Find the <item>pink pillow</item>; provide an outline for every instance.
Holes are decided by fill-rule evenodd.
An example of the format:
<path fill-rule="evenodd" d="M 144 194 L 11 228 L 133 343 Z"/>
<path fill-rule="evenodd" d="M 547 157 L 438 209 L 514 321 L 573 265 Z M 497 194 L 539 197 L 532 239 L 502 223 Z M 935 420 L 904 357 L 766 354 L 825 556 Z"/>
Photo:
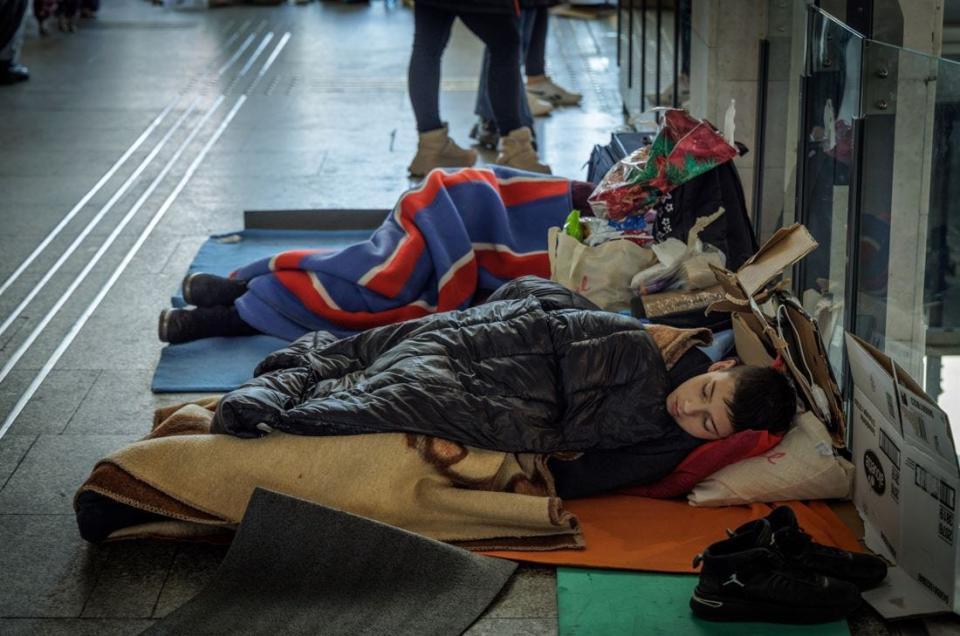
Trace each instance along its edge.
<path fill-rule="evenodd" d="M 765 453 L 779 443 L 783 439 L 783 434 L 773 434 L 764 430 L 745 430 L 723 439 L 708 442 L 696 448 L 668 475 L 654 484 L 628 486 L 617 491 L 621 494 L 664 499 L 682 496 L 692 490 L 694 486 L 722 468 L 742 460 Z"/>

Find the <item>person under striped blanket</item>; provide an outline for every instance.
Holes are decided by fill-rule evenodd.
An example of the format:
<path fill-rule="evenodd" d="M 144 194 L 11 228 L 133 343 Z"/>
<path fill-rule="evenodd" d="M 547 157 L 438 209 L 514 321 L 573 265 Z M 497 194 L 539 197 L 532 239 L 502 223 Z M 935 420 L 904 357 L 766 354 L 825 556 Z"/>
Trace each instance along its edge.
<path fill-rule="evenodd" d="M 508 281 L 524 275 L 550 276 L 547 237 L 549 227 L 562 226 L 575 201 L 584 206 L 593 184 L 495 166 L 490 169 L 433 170 L 419 187 L 403 193 L 386 221 L 367 240 L 335 252 L 308 249 L 283 252 L 251 263 L 233 272 L 229 279 L 203 273 L 186 276 L 182 296 L 196 309 L 166 309 L 160 314 L 159 337 L 163 342 L 178 343 L 212 336 L 238 336 L 262 333 L 293 340 L 311 331 L 327 331 L 341 337 L 379 326 L 472 306 Z"/>

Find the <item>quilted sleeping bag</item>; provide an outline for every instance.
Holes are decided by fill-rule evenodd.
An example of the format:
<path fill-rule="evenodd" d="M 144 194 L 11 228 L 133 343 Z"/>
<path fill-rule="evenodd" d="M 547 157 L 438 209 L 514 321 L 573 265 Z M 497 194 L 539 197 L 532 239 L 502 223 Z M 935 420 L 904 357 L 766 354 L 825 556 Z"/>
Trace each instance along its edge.
<path fill-rule="evenodd" d="M 372 329 L 342 340 L 321 331 L 307 335 L 269 356 L 258 366 L 255 378 L 220 400 L 213 423 L 213 431 L 254 438 L 273 430 L 302 435 L 341 435 L 399 431 L 434 436 L 480 448 L 514 452 L 545 452 L 613 449 L 668 437 L 677 429 L 664 404 L 671 382 L 657 345 L 636 319 L 594 309 L 590 302 L 550 281 L 525 276 L 502 287 L 483 305 Z"/>

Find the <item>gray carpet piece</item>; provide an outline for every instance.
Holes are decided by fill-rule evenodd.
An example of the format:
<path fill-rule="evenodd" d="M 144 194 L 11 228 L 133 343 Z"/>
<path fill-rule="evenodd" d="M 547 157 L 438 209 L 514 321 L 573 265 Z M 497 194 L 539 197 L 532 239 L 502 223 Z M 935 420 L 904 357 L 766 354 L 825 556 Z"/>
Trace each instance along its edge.
<path fill-rule="evenodd" d="M 143 633 L 148 634 L 291 634 L 424 636 L 460 634 L 467 629 L 493 600 L 516 568 L 515 562 L 486 557 L 371 520 L 258 488 L 254 493 L 229 552 L 206 589 Z"/>

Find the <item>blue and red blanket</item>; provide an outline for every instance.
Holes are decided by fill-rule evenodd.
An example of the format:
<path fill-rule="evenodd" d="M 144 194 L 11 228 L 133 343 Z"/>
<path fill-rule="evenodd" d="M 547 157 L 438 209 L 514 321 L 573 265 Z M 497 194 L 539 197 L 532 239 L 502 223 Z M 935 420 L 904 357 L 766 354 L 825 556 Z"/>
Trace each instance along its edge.
<path fill-rule="evenodd" d="M 242 318 L 261 332 L 292 340 L 310 331 L 325 330 L 340 336 L 441 311 L 467 308 L 479 290 L 491 291 L 513 278 L 529 274 L 549 277 L 547 237 L 549 227 L 561 226 L 572 208 L 569 180 L 532 174 L 501 167 L 491 169 L 433 170 L 419 188 L 403 193 L 391 214 L 368 240 L 337 251 L 295 250 L 262 259 L 233 272 L 234 277 L 248 282 L 248 291 L 235 303 Z"/>

